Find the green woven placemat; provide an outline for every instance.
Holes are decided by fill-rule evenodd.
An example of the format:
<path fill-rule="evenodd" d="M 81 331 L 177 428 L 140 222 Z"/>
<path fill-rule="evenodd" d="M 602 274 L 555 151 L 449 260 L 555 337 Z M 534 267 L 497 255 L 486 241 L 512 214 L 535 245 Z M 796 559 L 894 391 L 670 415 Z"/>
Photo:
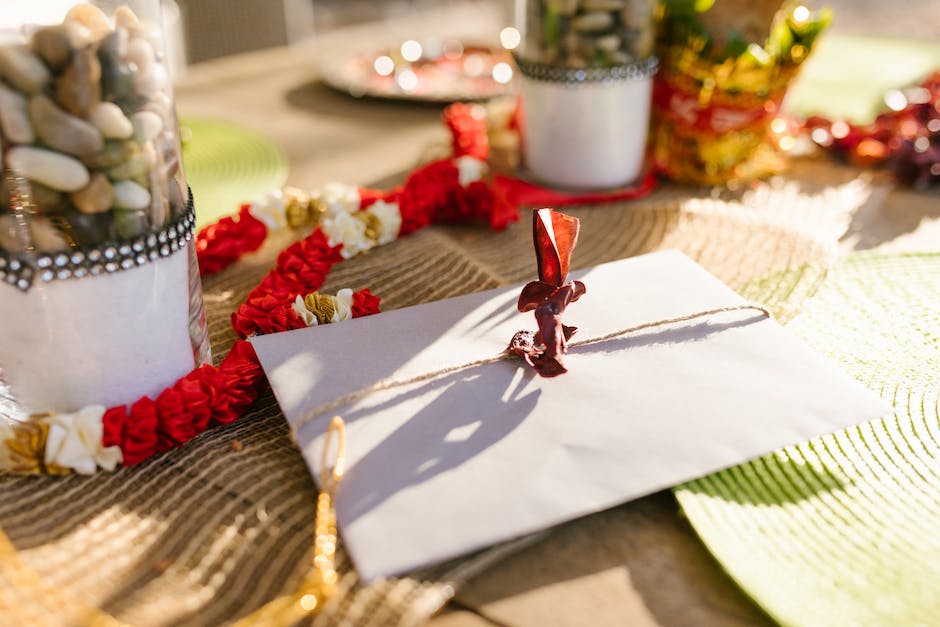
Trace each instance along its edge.
<path fill-rule="evenodd" d="M 288 162 L 282 149 L 268 138 L 241 126 L 219 120 L 184 117 L 179 121 L 184 134 L 183 159 L 187 181 L 193 191 L 197 215 L 197 228 L 215 221 L 223 216 L 235 213 L 241 203 L 251 201 L 257 196 L 282 186 L 287 178 Z"/>
<path fill-rule="evenodd" d="M 730 575 L 769 615 L 787 625 L 925 625 L 940 622 L 940 253 L 894 255 L 860 253 L 835 265 L 819 292 L 787 327 L 895 406 L 895 415 L 779 451 L 676 488 L 677 499 L 702 539 Z"/>

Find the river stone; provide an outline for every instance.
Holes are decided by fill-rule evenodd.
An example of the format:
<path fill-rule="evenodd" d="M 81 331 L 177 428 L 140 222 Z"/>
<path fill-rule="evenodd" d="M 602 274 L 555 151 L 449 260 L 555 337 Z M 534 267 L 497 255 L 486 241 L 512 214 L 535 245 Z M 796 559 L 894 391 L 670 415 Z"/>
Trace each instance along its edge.
<path fill-rule="evenodd" d="M 24 45 L 0 45 L 0 76 L 23 93 L 32 94 L 42 90 L 49 82 L 51 78 L 50 72 L 40 58 L 34 54 Z"/>
<path fill-rule="evenodd" d="M 652 54 L 655 42 L 653 31 L 650 27 L 640 31 L 633 41 L 633 50 L 635 55 L 640 58 L 645 58 Z"/>
<path fill-rule="evenodd" d="M 143 178 L 145 181 L 149 168 L 148 158 L 145 152 L 137 152 L 135 155 L 128 159 L 107 170 L 107 177 L 114 181 L 120 181 Z"/>
<path fill-rule="evenodd" d="M 107 177 L 101 173 L 95 173 L 87 186 L 80 190 L 71 194 L 71 199 L 76 208 L 84 214 L 98 214 L 109 210 L 114 202 L 115 195 L 113 187 Z"/>
<path fill-rule="evenodd" d="M 64 234 L 58 230 L 49 219 L 40 217 L 33 217 L 30 221 L 30 232 L 34 246 L 39 252 L 48 253 L 58 252 L 67 249 L 69 246 Z"/>
<path fill-rule="evenodd" d="M 15 217 L 10 214 L 0 215 L 0 249 L 13 253 L 21 253 L 26 252 L 28 248 L 28 244 L 19 238 L 19 227 Z"/>
<path fill-rule="evenodd" d="M 102 135 L 94 125 L 80 118 L 70 115 L 55 105 L 54 101 L 43 95 L 36 95 L 31 98 L 29 104 L 29 112 L 35 131 L 45 144 L 62 152 L 78 156 L 84 156 L 99 152 L 104 146 Z"/>
<path fill-rule="evenodd" d="M 107 35 L 112 30 L 107 17 L 100 9 L 88 3 L 80 3 L 71 8 L 65 16 L 65 22 L 75 22 L 89 29 L 95 39 L 99 39 Z"/>
<path fill-rule="evenodd" d="M 2 126 L 3 135 L 11 142 L 15 144 L 28 144 L 34 142 L 35 136 L 27 111 L 27 102 L 24 96 L 0 83 L 0 126 Z"/>
<path fill-rule="evenodd" d="M 66 237 L 71 239 L 79 246 L 92 246 L 114 238 L 115 234 L 112 229 L 112 216 L 110 212 L 94 214 L 85 214 L 74 210 L 54 218 L 57 225 L 64 233 Z"/>
<path fill-rule="evenodd" d="M 621 38 L 617 35 L 607 35 L 596 38 L 596 44 L 597 48 L 604 51 L 611 52 L 618 50 L 621 46 L 622 42 Z"/>
<path fill-rule="evenodd" d="M 584 0 L 583 7 L 586 12 L 591 12 L 596 11 L 600 12 L 609 11 L 619 11 L 625 8 L 625 4 L 623 0 Z"/>
<path fill-rule="evenodd" d="M 575 17 L 572 21 L 572 25 L 575 30 L 582 33 L 593 33 L 603 31 L 608 29 L 613 25 L 614 20 L 610 13 L 600 12 L 591 12 Z"/>
<path fill-rule="evenodd" d="M 134 129 L 133 125 L 130 120 L 126 117 L 120 107 L 113 103 L 105 101 L 101 101 L 92 110 L 89 117 L 90 122 L 97 128 L 106 139 L 128 139 L 133 135 Z"/>
<path fill-rule="evenodd" d="M 93 155 L 82 157 L 82 162 L 87 166 L 91 168 L 102 169 L 107 169 L 115 167 L 132 158 L 139 153 L 140 149 L 138 145 L 131 141 L 116 141 L 106 141 L 103 150 Z"/>
<path fill-rule="evenodd" d="M 31 180 L 41 183 L 55 190 L 70 192 L 78 191 L 89 183 L 90 177 L 87 169 L 78 160 L 60 153 L 45 149 L 27 146 L 17 146 L 7 151 L 5 160 L 8 167 L 12 170 Z"/>
<path fill-rule="evenodd" d="M 141 23 L 133 10 L 126 6 L 121 6 L 116 9 L 114 16 L 115 26 L 133 31 L 141 27 Z"/>
<path fill-rule="evenodd" d="M 66 197 L 62 192 L 55 190 L 35 181 L 30 181 L 30 187 L 31 201 L 38 209 L 41 214 L 55 214 L 65 210 L 70 206 Z"/>
<path fill-rule="evenodd" d="M 132 239 L 144 234 L 151 230 L 146 212 L 138 210 L 127 210 L 115 209 L 113 213 L 113 226 L 116 232 L 117 236 L 123 239 Z"/>
<path fill-rule="evenodd" d="M 156 138 L 161 132 L 163 125 L 162 119 L 158 114 L 148 111 L 141 111 L 131 116 L 131 120 L 134 130 L 134 138 L 140 142 L 149 142 Z"/>
<path fill-rule="evenodd" d="M 624 25 L 633 29 L 643 29 L 647 30 L 652 29 L 654 4 L 653 0 L 629 0 L 626 7 L 621 11 L 621 20 Z"/>
<path fill-rule="evenodd" d="M 163 91 L 168 86 L 168 75 L 163 65 L 159 64 L 155 64 L 147 70 L 138 72 L 135 78 L 135 88 L 138 93 L 149 98 Z"/>
<path fill-rule="evenodd" d="M 125 180 L 117 182 L 113 185 L 114 189 L 114 209 L 137 210 L 141 210 L 149 208 L 151 199 L 149 191 L 145 188 L 137 183 Z"/>
<path fill-rule="evenodd" d="M 150 43 L 142 37 L 135 37 L 129 40 L 127 56 L 128 61 L 135 64 L 140 72 L 147 72 L 151 70 L 156 63 L 156 59 L 154 50 Z"/>
<path fill-rule="evenodd" d="M 61 25 L 45 27 L 38 30 L 33 34 L 30 45 L 33 52 L 38 55 L 53 72 L 57 72 L 62 69 L 71 58 L 72 50 L 72 42 L 66 23 Z"/>
<path fill-rule="evenodd" d="M 56 98 L 60 106 L 78 117 L 87 118 L 94 107 L 101 99 L 101 66 L 93 46 L 88 46 L 74 52 L 71 60 L 56 82 Z"/>

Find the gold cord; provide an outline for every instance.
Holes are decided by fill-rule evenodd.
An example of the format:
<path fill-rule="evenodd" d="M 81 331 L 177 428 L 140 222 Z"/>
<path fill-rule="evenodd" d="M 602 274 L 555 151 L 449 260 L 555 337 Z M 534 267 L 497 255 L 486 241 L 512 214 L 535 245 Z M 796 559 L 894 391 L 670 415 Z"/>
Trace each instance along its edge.
<path fill-rule="evenodd" d="M 331 420 L 324 445 L 321 489 L 317 501 L 312 565 L 295 593 L 277 598 L 234 624 L 238 627 L 288 627 L 316 614 L 335 592 L 339 578 L 335 568 L 335 554 L 338 541 L 334 503 L 337 487 L 342 478 L 345 466 L 345 432 L 343 420 L 337 416 Z M 42 580 L 38 573 L 23 563 L 9 537 L 0 528 L 0 616 L 11 624 L 26 625 L 59 625 L 64 623 L 84 627 L 131 627 L 63 589 Z M 335 453 L 332 445 L 335 437 Z"/>
<path fill-rule="evenodd" d="M 344 472 L 345 464 L 345 436 L 344 421 L 336 415 L 330 423 L 324 442 L 320 489 L 317 504 L 312 568 L 305 577 L 295 593 L 277 598 L 235 623 L 235 627 L 277 627 L 293 625 L 317 613 L 335 592 L 339 578 L 335 568 L 335 554 L 338 540 L 334 502 L 336 490 Z M 335 437 L 336 443 L 334 454 L 332 445 Z"/>
<path fill-rule="evenodd" d="M 322 404 L 309 411 L 293 425 L 294 431 L 298 430 L 321 415 L 352 403 L 375 393 L 421 382 L 470 369 L 479 366 L 517 358 L 504 350 L 503 353 L 461 364 L 435 370 L 401 379 L 385 379 Z M 606 341 L 643 330 L 694 320 L 723 313 L 752 310 L 762 313 L 766 318 L 773 318 L 772 313 L 765 306 L 754 304 L 734 305 L 704 310 L 689 314 L 647 322 L 612 332 L 602 336 L 570 342 L 569 347 L 585 346 Z"/>

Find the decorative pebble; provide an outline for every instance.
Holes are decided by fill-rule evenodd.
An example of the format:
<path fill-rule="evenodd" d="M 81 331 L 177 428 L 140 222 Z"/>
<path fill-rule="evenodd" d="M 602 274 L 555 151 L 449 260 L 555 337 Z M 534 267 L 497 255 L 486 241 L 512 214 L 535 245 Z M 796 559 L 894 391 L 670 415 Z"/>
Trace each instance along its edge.
<path fill-rule="evenodd" d="M 0 75 L 21 92 L 28 94 L 33 94 L 43 89 L 50 82 L 51 74 L 39 57 L 34 54 L 24 45 L 2 45 L 0 49 Z"/>
<path fill-rule="evenodd" d="M 113 212 L 114 224 L 115 230 L 118 236 L 124 239 L 131 239 L 139 236 L 151 229 L 145 212 L 137 210 L 123 210 L 117 209 Z"/>
<path fill-rule="evenodd" d="M 151 199 L 149 191 L 142 186 L 132 181 L 121 181 L 113 184 L 114 192 L 114 209 L 141 210 L 149 208 Z"/>
<path fill-rule="evenodd" d="M 60 153 L 45 149 L 25 146 L 17 146 L 6 152 L 6 163 L 9 168 L 27 178 L 43 184 L 55 190 L 70 192 L 78 191 L 89 183 L 90 177 L 87 169 L 78 160 Z"/>
<path fill-rule="evenodd" d="M 28 251 L 28 243 L 19 234 L 19 227 L 14 216 L 9 214 L 0 215 L 0 249 L 13 253 L 22 253 Z"/>
<path fill-rule="evenodd" d="M 619 11 L 625 8 L 624 0 L 584 0 L 583 5 L 584 10 L 588 12 L 596 11 L 600 12 L 611 11 Z"/>
<path fill-rule="evenodd" d="M 96 127 L 83 119 L 70 115 L 61 109 L 50 99 L 43 95 L 36 95 L 29 100 L 29 113 L 36 133 L 46 145 L 62 152 L 78 156 L 84 156 L 100 151 L 104 145 L 102 135 Z"/>
<path fill-rule="evenodd" d="M 69 62 L 73 51 L 72 38 L 69 32 L 69 27 L 73 24 L 61 24 L 61 25 L 45 27 L 38 30 L 32 35 L 31 48 L 45 63 L 54 73 L 60 70 Z"/>
<path fill-rule="evenodd" d="M 625 27 L 637 30 L 642 30 L 651 31 L 649 26 L 652 22 L 652 17 L 655 5 L 652 0 L 628 0 L 628 4 L 621 12 L 621 20 Z"/>
<path fill-rule="evenodd" d="M 117 166 L 124 161 L 130 159 L 139 152 L 139 146 L 135 143 L 131 141 L 106 141 L 103 150 L 95 154 L 83 157 L 82 162 L 87 166 L 91 168 L 102 169 L 109 169 Z"/>
<path fill-rule="evenodd" d="M 77 209 L 85 214 L 98 214 L 109 210 L 114 203 L 115 195 L 114 189 L 107 177 L 101 173 L 95 173 L 87 186 L 80 190 L 71 194 L 71 199 Z"/>
<path fill-rule="evenodd" d="M 76 22 L 88 28 L 94 38 L 99 39 L 108 34 L 111 30 L 108 19 L 104 13 L 97 7 L 88 3 L 80 3 L 71 8 L 65 16 L 65 22 Z"/>
<path fill-rule="evenodd" d="M 92 110 L 89 117 L 90 121 L 101 133 L 107 139 L 128 139 L 134 134 L 134 128 L 132 123 L 124 114 L 119 106 L 110 102 L 104 101 L 97 104 Z"/>
<path fill-rule="evenodd" d="M 163 126 L 161 117 L 155 113 L 148 111 L 141 111 L 134 114 L 130 118 L 133 126 L 135 139 L 140 142 L 146 142 L 151 141 L 157 137 L 162 130 Z"/>
<path fill-rule="evenodd" d="M 90 46 L 74 52 L 71 60 L 56 82 L 56 98 L 60 106 L 76 116 L 87 118 L 93 108 L 101 99 L 101 66 L 94 50 Z"/>
<path fill-rule="evenodd" d="M 0 125 L 6 138 L 14 144 L 28 144 L 34 142 L 35 136 L 27 111 L 27 101 L 21 94 L 0 83 Z"/>
<path fill-rule="evenodd" d="M 168 86 L 168 75 L 165 68 L 158 64 L 153 66 L 146 71 L 141 71 L 136 74 L 134 85 L 137 92 L 144 96 L 151 97 L 160 92 Z"/>
<path fill-rule="evenodd" d="M 141 25 L 139 19 L 133 11 L 133 10 L 126 6 L 121 6 L 116 9 L 114 16 L 115 22 L 115 26 L 121 28 L 125 28 L 131 31 L 138 29 Z"/>
<path fill-rule="evenodd" d="M 552 0 L 551 4 L 555 5 L 557 11 L 560 15 L 567 16 L 572 16 L 577 12 L 578 8 L 579 0 Z"/>
<path fill-rule="evenodd" d="M 35 181 L 31 181 L 29 185 L 32 203 L 37 207 L 42 214 L 56 214 L 68 208 L 68 203 L 66 195 L 59 191 L 50 188 Z"/>
<path fill-rule="evenodd" d="M 41 217 L 35 217 L 30 220 L 30 231 L 33 245 L 39 252 L 48 253 L 56 252 L 64 250 L 69 247 L 68 243 L 64 236 L 53 224 L 49 219 Z"/>
<path fill-rule="evenodd" d="M 137 66 L 139 72 L 147 72 L 151 71 L 156 63 L 155 53 L 153 48 L 147 40 L 141 37 L 134 37 L 128 42 L 127 60 Z"/>
<path fill-rule="evenodd" d="M 74 210 L 63 215 L 60 225 L 66 236 L 72 239 L 80 246 L 94 245 L 113 238 L 112 228 L 112 214 L 108 212 L 93 214 L 85 214 Z"/>
<path fill-rule="evenodd" d="M 614 20 L 610 13 L 597 12 L 587 13 L 576 17 L 572 21 L 572 26 L 577 32 L 586 33 L 590 33 L 607 30 L 612 27 Z"/>
<path fill-rule="evenodd" d="M 137 152 L 137 153 L 113 167 L 107 170 L 107 177 L 114 181 L 121 181 L 143 177 L 148 173 L 149 166 L 147 154 L 143 152 Z"/>
<path fill-rule="evenodd" d="M 597 38 L 596 43 L 597 48 L 604 51 L 611 52 L 617 51 L 621 47 L 622 39 L 617 35 L 608 35 Z"/>

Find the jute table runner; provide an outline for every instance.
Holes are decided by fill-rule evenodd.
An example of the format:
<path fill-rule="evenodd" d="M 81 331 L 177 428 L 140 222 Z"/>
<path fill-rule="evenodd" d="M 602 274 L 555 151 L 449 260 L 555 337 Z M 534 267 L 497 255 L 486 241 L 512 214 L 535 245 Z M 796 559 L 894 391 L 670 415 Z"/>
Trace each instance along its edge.
<path fill-rule="evenodd" d="M 309 565 L 316 489 L 270 393 L 239 423 L 206 433 L 184 447 L 134 468 L 88 477 L 0 477 L 0 526 L 10 535 L 23 560 L 49 582 L 80 596 L 124 621 L 139 625 L 215 625 L 243 616 L 279 594 L 291 592 Z M 694 200 L 689 193 L 667 187 L 644 201 L 570 209 L 582 222 L 582 233 L 574 264 L 581 267 L 665 248 L 681 249 L 735 289 L 749 286 L 748 298 L 760 298 L 782 319 L 790 318 L 821 282 L 852 212 L 865 198 L 864 186 L 856 182 L 816 195 L 799 194 L 791 187 L 764 187 L 736 202 Z M 534 274 L 528 220 L 496 235 L 482 228 L 432 227 L 335 267 L 324 290 L 370 287 L 387 310 L 525 280 Z M 341 589 L 316 620 L 316 624 L 407 625 L 421 622 L 448 600 L 462 581 L 514 549 L 505 546 L 416 575 L 363 587 L 340 551 Z M 263 250 L 204 282 L 214 354 L 224 356 L 234 339 L 228 315 L 269 269 L 277 253 L 288 241 L 270 241 Z"/>

